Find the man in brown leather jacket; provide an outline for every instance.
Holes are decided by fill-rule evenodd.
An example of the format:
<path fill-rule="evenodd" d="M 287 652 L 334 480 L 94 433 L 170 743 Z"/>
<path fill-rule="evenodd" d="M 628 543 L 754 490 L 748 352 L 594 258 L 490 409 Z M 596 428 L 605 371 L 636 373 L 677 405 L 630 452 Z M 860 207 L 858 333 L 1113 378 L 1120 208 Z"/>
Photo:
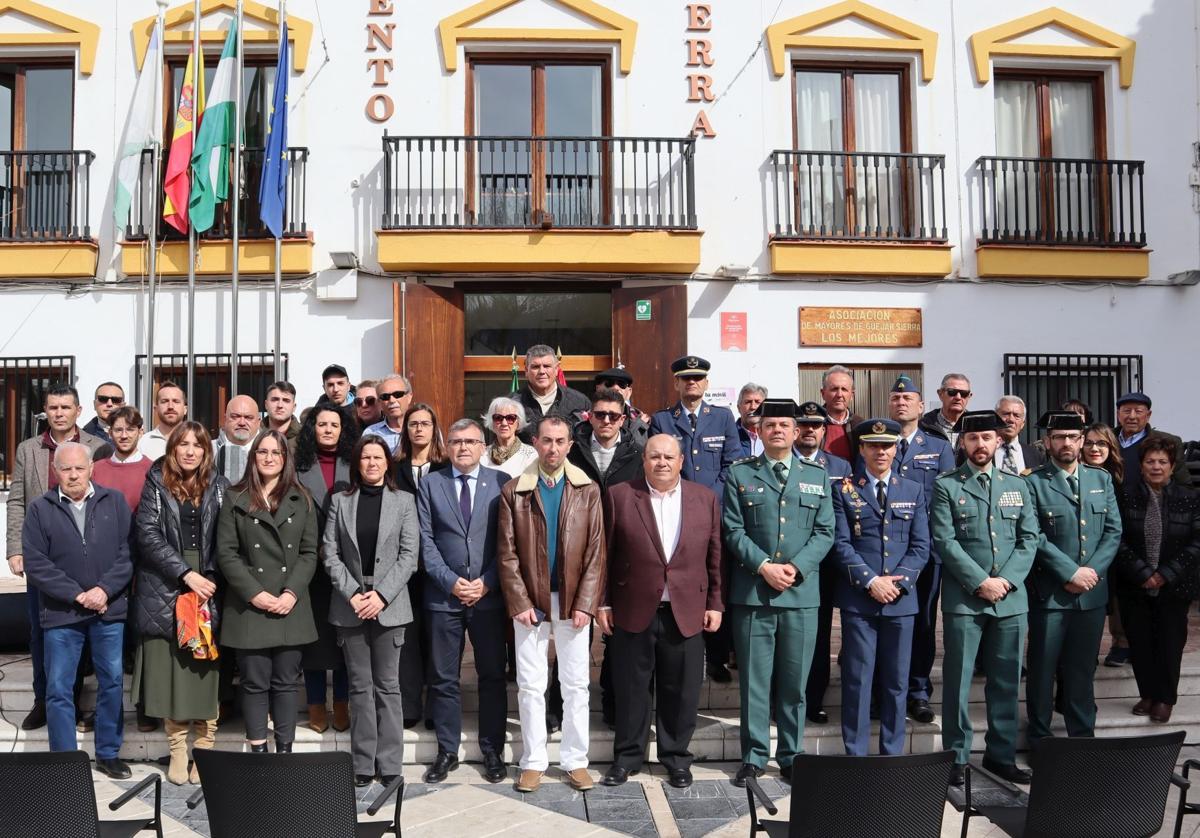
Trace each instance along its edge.
<path fill-rule="evenodd" d="M 573 788 L 584 791 L 593 785 L 587 766 L 590 663 L 589 626 L 599 607 L 604 583 L 605 559 L 603 518 L 599 487 L 566 458 L 573 439 L 571 424 L 559 416 L 546 416 L 538 422 L 532 442 L 539 454 L 538 462 L 503 488 L 499 505 L 497 547 L 500 584 L 509 616 L 513 618 L 516 650 L 519 712 L 524 746 L 517 791 L 535 792 L 548 765 L 544 694 L 548 678 L 548 646 L 553 636 L 563 699 L 563 731 L 559 762 Z"/>

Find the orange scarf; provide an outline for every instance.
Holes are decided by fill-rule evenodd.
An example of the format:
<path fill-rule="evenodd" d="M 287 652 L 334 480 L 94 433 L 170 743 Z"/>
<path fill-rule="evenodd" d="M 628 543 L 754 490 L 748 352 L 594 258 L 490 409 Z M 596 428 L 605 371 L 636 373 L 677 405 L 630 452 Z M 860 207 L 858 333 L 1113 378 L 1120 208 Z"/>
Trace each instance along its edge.
<path fill-rule="evenodd" d="M 176 606 L 176 617 L 177 637 L 180 648 L 189 649 L 196 660 L 217 660 L 219 654 L 213 631 L 208 599 L 201 603 L 199 596 L 192 590 L 178 596 Z"/>

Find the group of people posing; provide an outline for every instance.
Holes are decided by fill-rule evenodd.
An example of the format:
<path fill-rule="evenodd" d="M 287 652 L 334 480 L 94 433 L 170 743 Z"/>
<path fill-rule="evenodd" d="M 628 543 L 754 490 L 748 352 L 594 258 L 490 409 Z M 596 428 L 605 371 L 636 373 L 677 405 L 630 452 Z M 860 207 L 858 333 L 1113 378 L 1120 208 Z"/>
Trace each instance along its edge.
<path fill-rule="evenodd" d="M 478 680 L 478 740 L 488 781 L 505 780 L 506 677 L 516 680 L 522 747 L 516 789 L 533 793 L 548 767 L 547 734 L 561 726 L 560 766 L 572 787 L 587 791 L 593 623 L 604 638 L 602 717 L 615 727 L 613 762 L 600 781 L 618 786 L 643 767 L 651 722 L 670 785 L 687 788 L 703 679 L 739 680 L 742 761 L 734 783 L 762 774 L 771 756 L 771 722 L 777 724 L 776 762 L 787 781 L 808 721 L 824 723 L 833 609 L 840 611 L 841 727 L 847 753 L 868 753 L 872 718 L 880 719 L 879 751 L 903 753 L 908 719 L 933 722 L 931 677 L 938 610 L 943 618 L 942 740 L 957 756 L 952 782 L 961 783 L 973 740 L 967 702 L 973 672 L 985 674 L 988 723 L 984 767 L 1007 780 L 1029 782 L 1016 760 L 1022 665 L 1029 738 L 1048 736 L 1057 697 L 1070 736 L 1092 736 L 1096 717 L 1093 682 L 1105 621 L 1131 657 L 1141 698 L 1132 711 L 1166 723 L 1175 702 L 1189 606 L 1200 593 L 1200 504 L 1187 483 L 1180 440 L 1149 427 L 1150 398 L 1134 392 L 1118 400 L 1119 433 L 1091 421 L 1083 404 L 1042 416 L 1038 445 L 1020 443 L 1025 404 L 1008 395 L 993 410 L 969 411 L 970 381 L 951 373 L 937 390 L 942 406 L 926 413 L 919 388 L 904 375 L 892 386 L 886 417 L 854 416 L 852 374 L 839 366 L 824 374 L 820 403 L 767 398 L 765 387 L 744 386 L 735 413 L 705 401 L 709 362 L 689 355 L 671 364 L 678 402 L 650 416 L 631 405 L 634 380 L 624 368 L 603 371 L 589 396 L 564 386 L 552 348 L 530 348 L 523 387 L 445 428 L 401 374 L 352 386 L 344 367 L 327 367 L 320 401 L 297 418 L 294 385 L 276 381 L 265 395 L 265 418 L 249 395 L 230 399 L 217 440 L 187 415 L 187 395 L 174 382 L 158 385 L 151 431 L 115 383 L 96 389 L 96 418 L 81 430 L 79 394 L 67 385 L 47 391 L 47 430 L 18 447 L 8 508 L 8 565 L 28 580 L 36 705 L 22 727 L 48 725 L 52 750 L 75 749 L 77 729 L 94 726 L 97 768 L 115 778 L 130 776 L 119 756 L 123 722 L 122 657 L 131 664 L 139 727 L 166 727 L 170 782 L 199 781 L 187 749 L 211 747 L 237 672 L 248 749 L 291 752 L 300 713 L 298 686 L 304 680 L 311 728 L 326 730 L 331 674 L 334 728 L 350 730 L 356 784 L 390 781 L 402 768 L 404 730 L 425 718 L 439 749 L 424 779 L 440 783 L 457 767 L 462 736 L 461 663 L 469 636 Z M 78 712 L 79 671 L 88 647 L 98 683 L 94 722 Z"/>

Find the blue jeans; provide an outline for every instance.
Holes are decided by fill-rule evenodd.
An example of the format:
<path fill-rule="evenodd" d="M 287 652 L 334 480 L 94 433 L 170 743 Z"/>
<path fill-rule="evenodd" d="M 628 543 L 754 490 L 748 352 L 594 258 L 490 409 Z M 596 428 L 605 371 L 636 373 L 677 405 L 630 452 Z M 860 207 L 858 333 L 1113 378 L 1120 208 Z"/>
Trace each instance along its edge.
<path fill-rule="evenodd" d="M 122 663 L 124 622 L 105 622 L 97 617 L 72 625 L 44 628 L 44 637 L 47 686 L 47 720 L 51 752 L 77 750 L 73 688 L 85 639 L 90 643 L 98 688 L 95 718 L 95 753 L 97 759 L 113 759 L 117 757 L 122 743 L 123 725 L 123 674 Z"/>
<path fill-rule="evenodd" d="M 29 644 L 33 674 L 33 685 L 35 701 L 44 703 L 46 698 L 46 675 L 44 655 L 44 640 L 43 631 L 40 621 L 40 596 L 38 590 L 27 580 L 26 596 L 27 612 L 30 628 Z"/>
<path fill-rule="evenodd" d="M 325 704 L 326 690 L 327 683 L 326 670 L 304 670 L 304 676 L 307 701 L 308 705 Z M 332 670 L 333 701 L 338 702 L 348 701 L 349 695 L 349 684 L 347 671 L 345 666 Z"/>

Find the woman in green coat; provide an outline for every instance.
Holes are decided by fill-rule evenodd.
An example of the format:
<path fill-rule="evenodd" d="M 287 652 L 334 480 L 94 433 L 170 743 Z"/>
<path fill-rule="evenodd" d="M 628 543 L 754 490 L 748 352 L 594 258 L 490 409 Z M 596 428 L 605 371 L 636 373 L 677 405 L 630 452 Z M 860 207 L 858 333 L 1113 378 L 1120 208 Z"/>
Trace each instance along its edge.
<path fill-rule="evenodd" d="M 217 541 L 218 566 L 228 585 L 224 606 L 221 644 L 236 650 L 241 679 L 243 714 L 251 752 L 267 752 L 268 709 L 273 720 L 277 752 L 291 752 L 298 710 L 296 698 L 302 663 L 302 647 L 318 639 L 307 589 L 317 565 L 317 512 L 307 491 L 298 483 L 285 436 L 273 430 L 262 433 L 252 445 L 245 477 L 226 494 L 218 524 Z"/>

